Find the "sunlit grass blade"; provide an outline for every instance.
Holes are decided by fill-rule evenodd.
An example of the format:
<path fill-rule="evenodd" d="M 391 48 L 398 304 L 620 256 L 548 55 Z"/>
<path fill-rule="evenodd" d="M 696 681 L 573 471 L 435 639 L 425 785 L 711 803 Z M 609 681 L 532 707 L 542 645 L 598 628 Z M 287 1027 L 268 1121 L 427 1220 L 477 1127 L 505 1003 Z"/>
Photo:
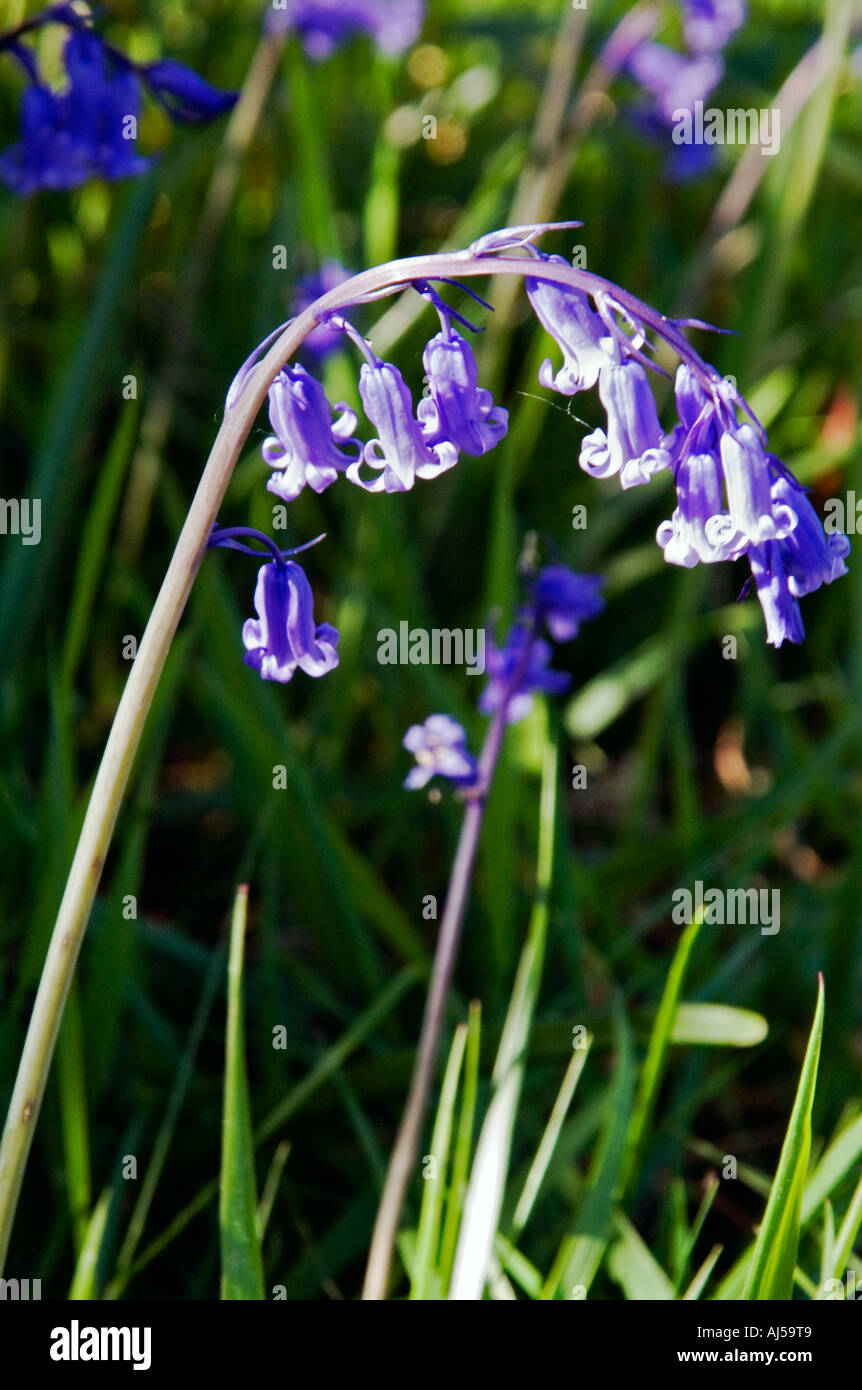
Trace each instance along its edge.
<path fill-rule="evenodd" d="M 450 1145 L 458 1085 L 467 1038 L 467 1025 L 460 1025 L 455 1031 L 445 1072 L 428 1155 L 423 1158 L 423 1176 L 425 1180 L 412 1268 L 410 1300 L 442 1299 L 442 1289 L 436 1264 L 443 1198 L 447 1180 Z M 427 1172 L 425 1166 L 429 1159 L 433 1165 L 433 1171 Z"/>
<path fill-rule="evenodd" d="M 768 1022 L 762 1015 L 754 1011 L 727 1005 L 692 1003 L 679 1003 L 674 1015 L 670 1039 L 671 1044 L 743 1047 L 752 1047 L 763 1041 L 768 1033 Z"/>
<path fill-rule="evenodd" d="M 694 1276 L 682 1296 L 683 1301 L 695 1301 L 699 1300 L 706 1287 L 710 1276 L 722 1252 L 723 1247 L 717 1244 L 711 1250 Z"/>
<path fill-rule="evenodd" d="M 262 1242 L 269 1223 L 282 1174 L 290 1152 L 291 1144 L 285 1140 L 277 1145 L 263 1188 L 256 1215 L 256 1228 L 258 1240 Z"/>
<path fill-rule="evenodd" d="M 493 1095 L 484 1121 L 473 1162 L 448 1298 L 459 1302 L 481 1299 L 499 1219 L 526 1059 L 525 1055 L 541 979 L 547 932 L 550 887 L 553 875 L 557 769 L 556 744 L 548 737 L 545 747 L 542 783 L 536 896 L 495 1065 Z"/>
<path fill-rule="evenodd" d="M 633 1225 L 619 1212 L 614 1219 L 619 1238 L 611 1247 L 608 1254 L 608 1271 L 623 1290 L 627 1299 L 631 1301 L 672 1301 L 675 1297 L 672 1283 Z"/>
<path fill-rule="evenodd" d="M 747 1300 L 789 1299 L 792 1292 L 802 1214 L 802 1201 L 811 1148 L 811 1121 L 823 1027 L 824 1007 L 823 977 L 819 979 L 816 1011 L 803 1064 L 795 1101 L 763 1220 L 757 1237 L 743 1297 Z"/>
<path fill-rule="evenodd" d="M 438 1263 L 441 1285 L 444 1292 L 448 1292 L 466 1193 L 473 1146 L 473 1133 L 476 1109 L 480 1061 L 481 1023 L 481 1006 L 478 1001 L 471 1001 L 468 1014 L 463 1083 L 461 1089 L 461 1101 L 453 1154 L 452 1169 Z"/>
<path fill-rule="evenodd" d="M 549 1166 L 564 1122 L 573 1098 L 592 1043 L 592 1038 L 588 1034 L 582 1046 L 574 1050 L 568 1064 L 550 1116 L 529 1170 L 513 1216 L 511 1227 L 513 1238 L 517 1239 L 529 1219 Z"/>
<path fill-rule="evenodd" d="M 248 892 L 247 884 L 237 890 L 232 918 L 228 975 L 228 1016 L 227 1020 L 222 1158 L 220 1185 L 220 1221 L 222 1270 L 221 1297 L 225 1300 L 262 1300 L 264 1296 L 262 1256 L 256 1221 L 257 1202 L 250 1106 L 246 1068 L 242 995 L 244 946 Z"/>
<path fill-rule="evenodd" d="M 572 1233 L 563 1241 L 543 1291 L 543 1297 L 576 1300 L 586 1297 L 604 1254 L 611 1235 L 611 1223 L 615 1204 L 620 1194 L 623 1156 L 632 1113 L 635 1073 L 630 1030 L 621 999 L 616 994 L 611 1002 L 617 1056 L 614 1082 L 607 1090 L 604 1101 L 605 1119 L 600 1139 L 596 1147 Z"/>
<path fill-rule="evenodd" d="M 98 1298 L 98 1270 L 102 1247 L 107 1228 L 108 1219 L 114 1195 L 113 1190 L 109 1188 L 102 1193 L 92 1212 L 78 1256 L 68 1296 L 69 1301 L 90 1300 Z"/>

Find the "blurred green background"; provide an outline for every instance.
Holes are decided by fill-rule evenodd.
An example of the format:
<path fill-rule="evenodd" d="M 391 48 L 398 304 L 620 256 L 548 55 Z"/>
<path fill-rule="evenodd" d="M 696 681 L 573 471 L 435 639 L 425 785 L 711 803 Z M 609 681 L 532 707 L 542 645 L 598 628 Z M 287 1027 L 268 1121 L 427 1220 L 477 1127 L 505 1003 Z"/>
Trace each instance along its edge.
<path fill-rule="evenodd" d="M 537 365 L 554 349 L 519 302 L 482 317 L 481 378 L 511 411 L 511 432 L 497 450 L 403 496 L 368 498 L 345 484 L 293 504 L 285 545 L 328 533 L 306 564 L 321 617 L 341 629 L 341 666 L 323 681 L 267 687 L 242 663 L 241 621 L 251 614 L 254 564 L 225 551 L 206 558 L 159 691 L 85 944 L 22 1197 L 8 1271 L 43 1278 L 43 1296 L 65 1297 L 95 1204 L 107 1191 L 90 1294 L 192 1300 L 216 1295 L 219 1263 L 218 1207 L 205 1185 L 218 1174 L 222 1099 L 226 928 L 236 883 L 250 882 L 245 1021 L 254 1123 L 276 1114 L 258 1150 L 258 1186 L 271 1176 L 273 1204 L 263 1248 L 267 1283 L 298 1299 L 356 1297 L 385 1161 L 410 1075 L 435 924 L 422 919 L 423 896 L 444 894 L 460 809 L 403 791 L 405 728 L 437 711 L 462 719 L 475 749 L 483 735 L 474 682 L 453 668 L 379 666 L 376 633 L 387 626 L 476 627 L 516 601 L 518 556 L 529 531 L 576 569 L 606 573 L 607 609 L 556 662 L 572 671 L 575 695 L 546 714 L 560 738 L 559 799 L 547 953 L 512 1146 L 510 1201 L 516 1199 L 583 1024 L 595 1040 L 520 1248 L 544 1272 L 577 1220 L 609 1111 L 620 1103 L 620 1017 L 640 1060 L 680 933 L 670 919 L 672 889 L 693 884 L 781 888 L 781 933 L 705 925 L 692 950 L 683 997 L 758 1011 L 769 1036 L 753 1047 L 672 1046 L 624 1210 L 666 1270 L 725 1154 L 746 1173 L 719 1185 L 691 1259 L 721 1244 L 720 1276 L 749 1244 L 781 1146 L 823 971 L 827 1013 L 814 1117 L 815 1151 L 858 1118 L 862 1053 L 862 723 L 862 569 L 803 601 L 804 647 L 767 649 L 756 601 L 737 604 L 744 566 L 672 570 L 653 539 L 673 505 L 669 479 L 624 494 L 577 469 L 580 437 L 602 419 L 594 392 L 567 402 L 537 386 Z M 824 502 L 862 488 L 859 445 L 862 86 L 848 63 L 853 7 L 802 0 L 755 0 L 729 51 L 716 105 L 767 107 L 827 24 L 834 53 L 772 158 L 749 161 L 751 198 L 718 228 L 713 212 L 745 152 L 719 146 L 714 169 L 692 185 L 667 182 L 664 149 L 646 142 L 631 117 L 635 85 L 621 77 L 578 107 L 582 79 L 626 6 L 596 0 L 576 15 L 557 0 L 432 0 L 420 45 L 391 61 L 360 39 L 313 65 L 292 40 L 278 57 L 258 122 L 237 154 L 222 123 L 178 131 L 148 106 L 140 140 L 162 158 L 144 180 L 22 200 L 0 194 L 0 383 L 3 495 L 42 498 L 42 544 L 0 543 L 0 1098 L 7 1094 L 90 783 L 128 670 L 123 639 L 140 635 L 219 422 L 228 383 L 253 346 L 287 316 L 297 278 L 333 256 L 354 270 L 388 257 L 460 245 L 503 224 L 537 178 L 557 217 L 582 219 L 583 229 L 546 239 L 548 251 L 586 246 L 587 265 L 667 312 L 701 317 L 739 336 L 692 338 L 753 402 L 776 452 Z M 491 802 L 456 980 L 452 1022 L 481 1000 L 480 1114 L 533 899 L 544 711 L 510 734 Z M 260 3 L 117 0 L 104 13 L 108 37 L 141 60 L 170 53 L 221 86 L 241 88 L 259 41 Z M 418 392 L 433 315 L 416 302 L 356 319 Z M 221 521 L 272 529 L 261 416 L 231 484 Z M 550 70 L 576 73 L 549 147 L 533 137 Z M 330 398 L 356 401 L 356 360 L 344 353 L 325 367 Z M 0 71 L 0 132 L 13 141 L 20 79 L 8 61 Z M 600 1265 L 590 1297 L 635 1296 L 617 1258 Z M 818 1282 L 820 1225 L 804 1233 L 799 1267 Z M 154 1155 L 160 1164 L 140 1231 L 128 1226 Z M 832 1195 L 841 1216 L 859 1170 L 857 1147 Z M 138 1156 L 138 1185 L 122 1177 L 123 1155 Z M 437 141 L 418 136 L 426 113 L 438 116 Z M 4 4 L 2 28 L 20 20 L 24 4 Z M 570 790 L 572 766 L 587 767 L 587 789 Z M 287 766 L 288 790 L 272 790 L 273 766 Z M 572 529 L 575 505 L 587 506 L 587 529 Z M 419 1182 L 404 1220 L 415 1226 Z M 676 34 L 670 6 L 660 34 Z"/>

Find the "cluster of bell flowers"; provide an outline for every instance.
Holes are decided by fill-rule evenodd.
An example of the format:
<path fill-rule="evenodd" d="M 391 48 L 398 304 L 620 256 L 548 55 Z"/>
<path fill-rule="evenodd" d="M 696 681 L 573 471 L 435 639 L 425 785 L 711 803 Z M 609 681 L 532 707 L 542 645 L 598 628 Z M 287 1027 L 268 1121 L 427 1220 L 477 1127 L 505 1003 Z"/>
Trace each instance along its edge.
<path fill-rule="evenodd" d="M 662 472 L 672 476 L 677 504 L 656 535 L 667 562 L 685 567 L 747 558 L 751 573 L 742 594 L 754 585 L 765 616 L 767 641 L 776 646 L 805 636 L 798 599 L 845 574 L 849 541 L 841 533 L 826 534 L 805 490 L 769 449 L 766 434 L 735 386 L 701 358 L 679 331 L 692 321 L 669 321 L 614 284 L 585 273 L 572 277 L 586 284 L 560 284 L 556 268 L 574 269 L 562 257 L 545 255 L 534 243 L 553 223 L 491 233 L 469 249 L 473 260 L 518 252 L 530 258 L 523 272 L 526 293 L 534 313 L 563 356 L 558 367 L 547 357 L 539 371 L 539 384 L 566 397 L 597 387 L 607 421 L 582 439 L 580 468 L 599 480 L 617 476 L 623 489 L 643 485 Z M 427 394 L 417 404 L 398 367 L 377 357 L 372 346 L 344 316 L 344 307 L 317 315 L 319 324 L 344 335 L 362 354 L 357 388 L 371 436 L 363 443 L 357 413 L 343 401 L 332 406 L 320 381 L 301 365 L 286 365 L 272 381 L 268 395 L 271 432 L 262 445 L 263 458 L 271 469 L 267 488 L 283 501 L 293 501 L 306 486 L 320 494 L 342 475 L 367 492 L 402 493 L 453 468 L 462 453 L 477 457 L 493 449 L 506 434 L 509 415 L 480 384 L 472 346 L 454 324 L 474 328 L 424 279 L 411 283 L 436 309 L 441 326 L 423 350 Z M 288 680 L 302 660 L 306 638 L 312 643 L 311 674 L 332 669 L 335 641 L 329 628 L 324 639 L 331 652 L 323 661 L 316 652 L 321 639 L 312 620 L 290 626 L 291 603 L 310 613 L 310 591 L 298 595 L 291 583 L 260 578 L 256 598 L 257 619 L 245 624 L 246 660 L 267 679 Z M 677 419 L 663 430 L 649 376 L 656 367 L 652 338 L 665 338 L 680 358 L 674 389 Z M 295 661 L 267 660 L 277 632 L 290 631 Z M 248 359 L 230 394 L 238 392 L 265 344 Z"/>

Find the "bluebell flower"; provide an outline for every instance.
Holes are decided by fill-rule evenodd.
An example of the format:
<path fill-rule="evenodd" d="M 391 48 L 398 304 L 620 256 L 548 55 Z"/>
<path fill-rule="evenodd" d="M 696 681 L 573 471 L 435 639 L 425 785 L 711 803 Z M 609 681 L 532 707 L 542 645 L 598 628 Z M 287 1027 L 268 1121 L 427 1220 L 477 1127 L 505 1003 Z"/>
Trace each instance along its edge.
<path fill-rule="evenodd" d="M 424 17 L 424 0 L 274 0 L 267 21 L 269 29 L 295 31 L 300 35 L 306 55 L 318 61 L 329 57 L 335 49 L 356 33 L 369 34 L 381 52 L 392 55 L 401 53 L 413 43 L 420 33 Z"/>
<path fill-rule="evenodd" d="M 357 415 L 343 402 L 335 407 L 340 413 L 333 422 L 332 409 L 321 384 L 301 366 L 284 367 L 274 379 L 268 393 L 270 422 L 276 434 L 265 439 L 262 448 L 263 458 L 274 471 L 267 483 L 268 490 L 286 502 L 294 500 L 306 485 L 319 494 L 361 457 L 362 447 L 359 440 L 352 437 L 357 425 Z M 355 445 L 355 452 L 347 453 L 342 450 L 348 444 Z"/>
<path fill-rule="evenodd" d="M 601 575 L 591 574 L 587 575 L 579 574 L 564 565 L 549 565 L 540 570 L 532 586 L 531 607 L 539 624 L 545 623 L 554 641 L 567 643 L 577 635 L 581 623 L 597 616 L 605 606 L 599 592 L 604 581 Z"/>
<path fill-rule="evenodd" d="M 765 618 L 767 643 L 779 648 L 785 640 L 798 644 L 804 640 L 804 628 L 799 605 L 795 597 L 791 594 L 784 566 L 782 548 L 779 542 L 769 541 L 761 545 L 751 546 L 748 557 L 760 604 Z"/>
<path fill-rule="evenodd" d="M 328 260 L 316 271 L 302 277 L 297 286 L 291 309 L 292 315 L 297 316 L 324 294 L 335 288 L 349 278 L 351 273 L 336 260 Z M 324 321 L 307 336 L 303 343 L 303 350 L 317 361 L 322 361 L 343 343 L 343 333 L 340 327 Z"/>
<path fill-rule="evenodd" d="M 418 404 L 417 415 L 430 446 L 448 441 L 468 455 L 479 456 L 492 449 L 507 431 L 508 410 L 495 405 L 490 392 L 478 387 L 478 368 L 470 343 L 448 326 L 428 342 L 422 356 L 430 394 Z"/>
<path fill-rule="evenodd" d="M 27 22 L 20 32 L 29 34 L 50 23 L 62 24 L 69 31 L 62 55 L 67 86 L 57 93 L 49 89 L 41 80 L 34 54 L 18 39 L 7 44 L 5 49 L 18 59 L 29 77 L 20 105 L 20 140 L 0 155 L 0 177 L 15 193 L 26 194 L 42 189 L 70 189 L 98 176 L 112 181 L 142 174 L 153 163 L 137 151 L 137 127 L 143 84 L 147 84 L 176 120 L 203 122 L 221 113 L 235 102 L 237 94 L 219 92 L 181 64 L 168 60 L 140 67 L 102 40 L 70 6 L 56 5 Z"/>
<path fill-rule="evenodd" d="M 539 380 L 542 385 L 565 395 L 572 395 L 595 385 L 601 369 L 612 360 L 612 341 L 607 327 L 599 315 L 592 307 L 586 294 L 528 276 L 525 280 L 525 289 L 534 311 L 548 334 L 552 336 L 564 354 L 563 366 L 555 374 L 550 359 L 545 360 L 539 370 Z M 567 265 L 563 257 L 542 257 L 542 259 Z"/>
<path fill-rule="evenodd" d="M 409 789 L 422 789 L 434 775 L 443 776 L 466 788 L 477 783 L 478 771 L 476 761 L 467 749 L 465 732 L 461 725 L 449 716 L 437 714 L 428 717 L 422 725 L 412 725 L 403 738 L 403 746 L 414 755 L 417 764 L 405 779 L 404 786 Z"/>
<path fill-rule="evenodd" d="M 827 534 L 805 491 L 777 460 L 771 459 L 771 467 L 774 477 L 772 488 L 773 496 L 779 504 L 783 504 L 796 518 L 794 527 L 779 543 L 790 593 L 798 599 L 848 573 L 845 558 L 850 552 L 850 542 L 846 535 L 838 531 Z"/>
<path fill-rule="evenodd" d="M 746 0 L 683 0 L 683 23 L 686 45 L 692 53 L 715 52 L 723 48 L 736 31 L 740 28 L 746 17 Z"/>
<path fill-rule="evenodd" d="M 678 503 L 670 521 L 663 522 L 657 531 L 656 538 L 668 563 L 691 568 L 700 562 L 710 563 L 736 558 L 740 551 L 735 532 L 723 508 L 722 474 L 720 464 L 714 453 L 693 453 L 685 455 L 675 466 L 675 480 Z M 718 529 L 718 517 L 722 530 Z"/>
<path fill-rule="evenodd" d="M 338 630 L 326 623 L 314 624 L 312 591 L 303 569 L 295 562 L 271 560 L 259 569 L 254 599 L 257 618 L 248 620 L 243 624 L 242 637 L 246 652 L 244 660 L 265 679 L 284 683 L 290 680 L 298 667 L 310 676 L 319 677 L 331 671 L 338 663 L 337 649 L 339 638 Z"/>
<path fill-rule="evenodd" d="M 366 415 L 376 428 L 378 436 L 365 445 L 361 458 L 347 469 L 347 478 L 370 492 L 403 492 L 411 489 L 417 479 L 431 479 L 455 465 L 459 449 L 449 440 L 429 444 L 413 414 L 412 396 L 398 368 L 391 364 L 375 359 L 362 364 L 360 371 L 359 389 Z M 363 462 L 378 472 L 378 476 L 369 480 L 361 478 L 360 469 Z"/>
<path fill-rule="evenodd" d="M 750 423 L 743 423 L 737 427 L 725 430 L 721 436 L 720 453 L 727 497 L 729 522 L 743 543 L 759 544 L 767 540 L 781 539 L 789 534 L 796 524 L 796 515 L 791 508 L 773 493 L 770 463 L 758 433 Z"/>
<path fill-rule="evenodd" d="M 600 428 L 587 435 L 582 442 L 579 461 L 582 469 L 594 477 L 603 478 L 619 475 L 623 489 L 644 483 L 658 472 L 670 466 L 671 456 L 659 424 L 656 405 L 646 372 L 639 362 L 629 358 L 619 362 L 610 362 L 601 368 L 599 375 L 599 395 L 607 413 L 607 432 Z"/>
<path fill-rule="evenodd" d="M 518 723 L 527 716 L 532 708 L 534 693 L 561 694 L 569 688 L 571 681 L 569 674 L 547 669 L 553 654 L 550 644 L 543 639 L 535 636 L 530 626 L 515 624 L 502 649 L 490 642 L 486 650 L 486 670 L 490 678 L 479 699 L 478 708 L 482 713 L 491 714 L 504 704 L 506 723 Z"/>
<path fill-rule="evenodd" d="M 751 546 L 747 554 L 766 624 L 768 643 L 777 647 L 785 640 L 800 644 L 804 638 L 804 628 L 798 599 L 848 573 L 845 560 L 850 548 L 849 538 L 838 532 L 827 535 L 804 491 L 780 463 L 773 459 L 770 466 L 775 477 L 773 488 L 778 499 L 797 518 L 793 530 L 782 538 Z"/>

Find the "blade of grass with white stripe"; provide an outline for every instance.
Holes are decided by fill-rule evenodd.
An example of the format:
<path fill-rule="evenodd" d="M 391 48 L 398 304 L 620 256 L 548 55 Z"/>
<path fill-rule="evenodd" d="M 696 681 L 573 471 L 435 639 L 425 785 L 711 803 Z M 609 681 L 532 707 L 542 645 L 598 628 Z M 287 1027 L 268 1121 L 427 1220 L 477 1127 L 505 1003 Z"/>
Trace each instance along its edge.
<path fill-rule="evenodd" d="M 565 1118 L 572 1100 L 592 1043 L 592 1037 L 587 1034 L 584 1046 L 574 1050 L 565 1072 L 564 1077 L 545 1130 L 526 1178 L 511 1224 L 512 1239 L 517 1240 L 529 1218 L 554 1153 Z"/>
<path fill-rule="evenodd" d="M 475 1000 L 470 1003 L 468 1014 L 466 1048 L 460 1110 L 453 1157 L 452 1170 L 438 1264 L 442 1289 L 448 1291 L 455 1255 L 467 1188 L 473 1145 L 473 1133 L 476 1109 L 480 1060 L 481 1022 L 481 1004 Z"/>
<path fill-rule="evenodd" d="M 452 1301 L 473 1301 L 482 1299 L 494 1239 L 498 1226 L 525 1063 L 525 1054 L 541 979 L 547 932 L 549 896 L 553 870 L 557 769 L 556 743 L 546 736 L 543 762 L 536 897 L 494 1068 L 494 1091 L 482 1128 L 468 1186 L 449 1296 Z"/>
<path fill-rule="evenodd" d="M 467 1038 L 467 1025 L 461 1024 L 455 1031 L 445 1073 L 431 1141 L 430 1154 L 436 1169 L 425 1181 L 414 1255 L 410 1293 L 410 1301 L 442 1299 L 443 1293 L 436 1260 L 453 1122 L 458 1086 Z"/>
<path fill-rule="evenodd" d="M 241 885 L 237 890 L 232 917 L 228 977 L 228 998 L 222 1152 L 220 1180 L 220 1224 L 222 1272 L 221 1295 L 222 1300 L 264 1300 L 262 1255 L 257 1232 L 257 1202 L 249 1095 L 245 1060 L 242 992 L 244 943 L 247 911 L 248 885 Z"/>
<path fill-rule="evenodd" d="M 617 993 L 612 999 L 612 1017 L 617 1058 L 614 1081 L 605 1096 L 605 1118 L 601 1135 L 590 1166 L 584 1196 L 576 1215 L 573 1233 L 563 1241 L 543 1290 L 543 1298 L 574 1300 L 586 1297 L 604 1255 L 610 1236 L 613 1211 L 621 1191 L 621 1167 L 632 1113 L 635 1073 L 630 1029 L 621 998 Z"/>
<path fill-rule="evenodd" d="M 823 1027 L 824 1007 L 823 976 L 819 978 L 817 1006 L 801 1073 L 795 1101 L 764 1216 L 756 1241 L 743 1295 L 745 1301 L 780 1299 L 791 1298 L 801 1223 L 803 1192 L 807 1175 L 811 1145 L 811 1121 Z"/>

